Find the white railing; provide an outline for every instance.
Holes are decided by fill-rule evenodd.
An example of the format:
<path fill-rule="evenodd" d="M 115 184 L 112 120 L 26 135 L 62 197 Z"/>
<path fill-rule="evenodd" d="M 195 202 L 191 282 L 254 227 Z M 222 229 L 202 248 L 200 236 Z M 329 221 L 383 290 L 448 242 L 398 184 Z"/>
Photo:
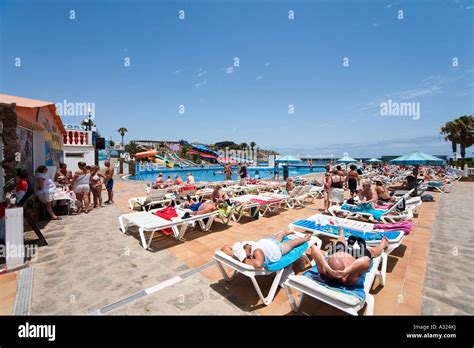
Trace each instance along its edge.
<path fill-rule="evenodd" d="M 93 146 L 92 141 L 92 132 L 90 131 L 72 130 L 67 130 L 63 135 L 63 144 L 67 146 Z"/>
<path fill-rule="evenodd" d="M 136 168 L 137 174 L 142 174 L 148 172 L 156 172 L 162 169 L 166 168 L 166 167 L 165 163 L 149 163 L 147 164 L 137 164 Z"/>

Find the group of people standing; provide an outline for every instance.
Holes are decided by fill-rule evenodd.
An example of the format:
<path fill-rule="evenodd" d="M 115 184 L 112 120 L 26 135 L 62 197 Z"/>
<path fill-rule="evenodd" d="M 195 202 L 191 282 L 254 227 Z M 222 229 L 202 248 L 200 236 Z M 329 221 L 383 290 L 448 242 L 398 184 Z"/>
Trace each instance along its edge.
<path fill-rule="evenodd" d="M 384 187 L 384 186 L 380 178 L 375 178 L 371 179 L 375 182 L 375 188 L 373 189 L 370 180 L 361 180 L 360 175 L 364 172 L 354 164 L 349 166 L 349 171 L 345 172 L 340 165 L 337 166 L 331 171 L 329 163 L 327 164 L 323 183 L 324 203 L 324 210 L 327 212 L 331 203 L 342 204 L 344 201 L 344 187 L 348 188 L 350 192 L 350 197 L 349 202 L 353 202 L 357 195 L 360 202 L 368 203 L 381 204 L 389 203 L 395 201 L 388 189 Z"/>
<path fill-rule="evenodd" d="M 102 207 L 102 187 L 104 184 L 108 194 L 108 200 L 103 204 L 113 204 L 113 182 L 114 169 L 108 160 L 104 164 L 106 168 L 103 174 L 96 165 L 90 166 L 83 162 L 78 162 L 78 170 L 73 174 L 67 167 L 66 163 L 61 163 L 53 179 L 48 174 L 49 168 L 44 165 L 37 166 L 32 183 L 28 179 L 28 172 L 24 169 L 18 169 L 16 174 L 15 205 L 22 206 L 30 196 L 34 194 L 43 205 L 51 220 L 60 220 L 53 210 L 53 202 L 59 186 L 68 192 L 73 191 L 75 195 L 75 200 L 77 209 L 76 212 L 84 211 L 87 214 L 91 208 Z"/>
<path fill-rule="evenodd" d="M 99 208 L 106 204 L 113 204 L 113 188 L 114 182 L 113 180 L 114 170 L 109 161 L 103 162 L 106 168 L 103 174 L 97 165 L 88 165 L 82 161 L 78 163 L 78 170 L 73 173 L 67 169 L 67 165 L 63 163 L 60 165 L 54 179 L 60 186 L 64 187 L 67 191 L 72 190 L 75 194 L 78 204 L 76 213 L 81 211 L 88 213 L 91 208 Z M 108 200 L 102 203 L 102 187 L 105 185 L 108 195 Z"/>

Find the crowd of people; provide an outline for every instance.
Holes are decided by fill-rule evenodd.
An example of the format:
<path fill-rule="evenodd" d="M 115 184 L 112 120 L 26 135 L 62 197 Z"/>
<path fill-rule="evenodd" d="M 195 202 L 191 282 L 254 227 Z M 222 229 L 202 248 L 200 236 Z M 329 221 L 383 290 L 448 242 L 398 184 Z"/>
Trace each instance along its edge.
<path fill-rule="evenodd" d="M 78 163 L 78 170 L 73 173 L 67 167 L 66 163 L 61 163 L 53 178 L 48 173 L 49 170 L 47 166 L 41 165 L 36 168 L 32 183 L 28 179 L 28 172 L 24 169 L 18 169 L 16 175 L 15 205 L 22 206 L 30 196 L 35 195 L 39 201 L 43 204 L 46 212 L 51 220 L 61 220 L 53 210 L 53 203 L 58 192 L 65 191 L 69 194 L 74 192 L 74 205 L 76 209 L 76 213 L 82 212 L 87 213 L 93 208 L 99 208 L 104 205 L 113 204 L 113 181 L 114 169 L 109 161 L 104 162 L 105 171 L 100 171 L 99 167 L 95 165 L 91 166 L 82 161 Z M 102 200 L 102 191 L 104 186 L 107 191 L 108 198 L 104 203 Z"/>

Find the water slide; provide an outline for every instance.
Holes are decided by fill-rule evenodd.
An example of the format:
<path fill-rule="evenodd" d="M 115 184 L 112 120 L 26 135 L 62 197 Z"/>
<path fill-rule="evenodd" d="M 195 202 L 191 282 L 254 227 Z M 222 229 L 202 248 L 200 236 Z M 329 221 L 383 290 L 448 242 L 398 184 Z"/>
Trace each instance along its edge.
<path fill-rule="evenodd" d="M 155 155 L 155 157 L 165 162 L 167 167 L 173 168 L 176 164 L 177 167 L 178 164 L 173 161 L 170 160 L 161 156 L 157 155 Z"/>
<path fill-rule="evenodd" d="M 182 160 L 178 157 L 179 158 L 174 157 L 172 153 L 166 153 L 165 156 L 167 159 L 175 163 L 175 165 L 178 165 L 182 167 L 186 166 L 190 166 Z"/>
<path fill-rule="evenodd" d="M 175 152 L 174 154 L 173 152 L 172 157 L 175 159 L 182 162 L 186 165 L 191 166 L 196 166 L 196 163 L 193 162 L 189 160 L 180 158 Z"/>

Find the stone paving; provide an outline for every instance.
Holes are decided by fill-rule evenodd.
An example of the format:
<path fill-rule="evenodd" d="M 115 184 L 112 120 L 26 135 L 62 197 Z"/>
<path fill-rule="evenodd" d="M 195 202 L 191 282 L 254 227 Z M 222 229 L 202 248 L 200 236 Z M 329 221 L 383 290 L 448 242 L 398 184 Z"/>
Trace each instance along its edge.
<path fill-rule="evenodd" d="M 474 225 L 472 220 L 474 209 L 474 184 L 461 182 L 454 185 L 449 194 L 443 195 L 438 211 L 436 221 L 433 226 L 433 233 L 430 245 L 423 295 L 423 314 L 435 315 L 448 314 L 474 315 L 474 276 L 472 272 L 474 268 Z"/>
<path fill-rule="evenodd" d="M 187 232 L 185 242 L 179 242 L 166 237 L 155 238 L 151 245 L 152 250 L 144 250 L 141 246 L 138 235 L 133 229 L 127 235 L 119 232 L 118 215 L 130 212 L 127 205 L 128 197 L 144 195 L 144 183 L 118 179 L 116 185 L 116 204 L 92 211 L 88 214 L 73 215 L 47 224 L 42 230 L 50 245 L 40 248 L 37 256 L 28 265 L 34 269 L 31 314 L 90 314 L 101 308 L 137 295 L 134 299 L 104 312 L 111 315 L 132 314 L 146 314 L 285 315 L 292 314 L 284 291 L 280 288 L 272 305 L 264 306 L 259 299 L 249 279 L 239 275 L 231 282 L 224 282 L 215 264 L 211 262 L 214 251 L 223 245 L 246 239 L 257 239 L 285 229 L 290 222 L 316 214 L 322 206 L 322 200 L 318 199 L 301 209 L 284 210 L 273 216 L 264 217 L 257 220 L 243 218 L 240 223 L 226 226 L 217 222 L 213 225 L 211 233 L 194 230 Z M 422 314 L 423 287 L 434 218 L 448 220 L 449 214 L 437 213 L 439 201 L 442 196 L 441 210 L 451 203 L 445 202 L 446 197 L 456 196 L 459 189 L 455 186 L 452 193 L 445 195 L 433 193 L 437 202 L 423 204 L 419 211 L 419 217 L 414 219 L 414 229 L 404 240 L 401 246 L 390 255 L 387 270 L 387 283 L 383 288 L 376 281 L 372 289 L 375 299 L 375 314 Z M 305 298 L 299 315 L 343 315 L 345 314 L 318 301 Z M 452 284 L 460 284 L 456 291 L 464 291 L 455 300 L 441 297 L 445 302 L 471 299 L 473 279 L 459 270 L 453 278 Z M 205 269 L 151 294 L 145 294 L 144 290 L 200 267 Z M 426 310 L 426 294 L 438 301 L 430 292 L 430 282 L 433 276 L 427 276 L 423 314 Z M 262 277 L 259 281 L 264 292 L 270 287 L 271 277 Z M 459 215 L 458 227 L 466 224 Z M 458 282 L 459 274 L 466 278 L 466 282 Z M 459 246 L 460 252 L 464 254 L 466 246 Z M 436 253 L 437 247 L 434 242 L 431 246 Z M 474 185 L 468 183 L 471 194 Z M 439 271 L 447 266 L 437 265 Z M 472 236 L 468 239 L 472 249 Z"/>

